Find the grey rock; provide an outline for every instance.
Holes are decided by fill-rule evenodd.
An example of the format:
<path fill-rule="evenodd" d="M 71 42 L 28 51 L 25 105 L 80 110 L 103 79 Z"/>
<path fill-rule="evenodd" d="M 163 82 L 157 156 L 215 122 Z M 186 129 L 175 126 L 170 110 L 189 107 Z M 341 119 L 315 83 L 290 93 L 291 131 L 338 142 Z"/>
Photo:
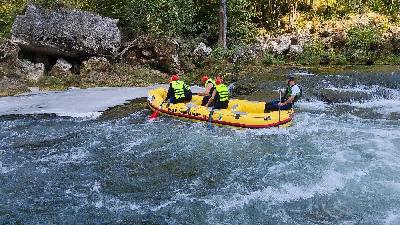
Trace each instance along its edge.
<path fill-rule="evenodd" d="M 18 55 L 19 49 L 18 45 L 17 45 L 9 40 L 6 40 L 1 43 L 0 41 L 0 62 L 5 63 L 11 64 L 15 64 L 18 60 Z"/>
<path fill-rule="evenodd" d="M 230 59 L 231 63 L 235 63 L 239 61 L 250 61 L 262 55 L 265 51 L 261 45 L 259 44 L 249 44 L 251 45 L 247 45 L 240 47 L 238 47 L 232 55 Z"/>
<path fill-rule="evenodd" d="M 212 48 L 208 47 L 202 42 L 194 49 L 193 54 L 194 56 L 200 58 L 204 58 L 208 57 L 211 53 L 212 52 Z"/>
<path fill-rule="evenodd" d="M 324 89 L 320 91 L 319 96 L 321 100 L 325 102 L 330 104 L 335 103 L 346 103 L 355 101 L 356 102 L 361 102 L 372 98 L 373 97 L 369 94 L 364 92 L 354 91 L 340 91 L 329 89 Z"/>
<path fill-rule="evenodd" d="M 53 69 L 55 69 L 66 72 L 69 71 L 72 67 L 72 66 L 69 62 L 62 58 L 58 59 L 56 63 L 53 67 Z"/>
<path fill-rule="evenodd" d="M 288 52 L 290 48 L 291 42 L 291 38 L 288 36 L 281 36 L 281 37 L 274 39 L 273 38 L 270 42 L 270 46 L 273 53 L 280 54 L 284 54 Z"/>
<path fill-rule="evenodd" d="M 92 57 L 86 61 L 83 62 L 81 68 L 80 72 L 80 76 L 82 81 L 88 83 L 94 83 L 94 84 L 100 80 L 106 80 L 108 76 L 109 77 L 112 76 L 111 69 L 111 65 L 109 61 L 106 58 L 102 57 Z"/>
<path fill-rule="evenodd" d="M 32 5 L 28 5 L 24 15 L 19 15 L 14 22 L 12 32 L 12 40 L 22 48 L 30 51 L 52 55 L 74 57 L 91 55 L 116 56 L 120 47 L 121 39 L 120 31 L 117 26 L 117 20 L 103 17 L 87 12 L 60 8 L 53 10 L 44 10 Z"/>
<path fill-rule="evenodd" d="M 58 59 L 56 63 L 52 68 L 50 72 L 51 77 L 52 76 L 61 78 L 72 77 L 73 75 L 71 71 L 72 66 L 69 62 L 62 58 L 60 59 Z"/>
<path fill-rule="evenodd" d="M 166 72 L 181 72 L 181 65 L 179 57 L 179 43 L 174 40 L 165 38 L 155 39 L 150 37 L 142 36 L 131 42 L 126 44 L 126 46 L 119 55 L 121 57 L 122 61 L 131 65 L 149 65 L 153 68 Z"/>
<path fill-rule="evenodd" d="M 24 92 L 28 92 L 29 90 L 25 83 L 20 80 L 15 78 L 11 78 L 4 76 L 2 77 L 0 77 L 0 97 L 5 96 L 9 96 L 19 94 Z"/>
<path fill-rule="evenodd" d="M 277 54 L 284 55 L 288 54 L 289 55 L 295 55 L 301 53 L 303 50 L 304 44 L 310 41 L 311 37 L 304 35 L 298 36 L 300 35 L 290 35 L 286 34 L 273 38 L 268 38 L 260 40 L 260 45 L 264 50 L 265 51 L 271 52 Z"/>
<path fill-rule="evenodd" d="M 35 63 L 31 62 L 28 60 L 21 60 L 23 61 L 19 61 L 18 66 L 19 70 L 24 78 L 25 78 L 30 81 L 36 82 L 40 80 L 44 75 L 45 69 L 45 67 L 43 63 Z"/>
<path fill-rule="evenodd" d="M 289 54 L 292 55 L 296 55 L 302 52 L 303 52 L 303 47 L 305 46 L 301 45 L 291 45 L 289 50 Z"/>

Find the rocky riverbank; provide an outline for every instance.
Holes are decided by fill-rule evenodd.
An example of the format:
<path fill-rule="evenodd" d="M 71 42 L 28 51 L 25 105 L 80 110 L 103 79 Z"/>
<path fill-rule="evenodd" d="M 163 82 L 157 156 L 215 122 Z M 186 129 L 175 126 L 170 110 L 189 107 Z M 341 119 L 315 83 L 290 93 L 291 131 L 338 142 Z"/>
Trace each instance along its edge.
<path fill-rule="evenodd" d="M 375 13 L 370 13 L 322 22 L 318 21 L 306 21 L 294 31 L 277 34 L 261 33 L 252 43 L 235 46 L 228 49 L 212 48 L 206 45 L 207 41 L 200 38 L 187 40 L 182 38 L 160 38 L 143 35 L 133 39 L 127 38 L 122 39 L 117 20 L 104 17 L 88 12 L 63 8 L 45 9 L 29 4 L 23 14 L 18 16 L 14 23 L 11 37 L 0 41 L 0 96 L 13 95 L 28 91 L 28 86 L 36 86 L 48 90 L 62 90 L 72 86 L 79 87 L 115 86 L 119 87 L 146 86 L 151 84 L 168 82 L 168 77 L 173 73 L 179 73 L 183 79 L 192 84 L 198 84 L 198 78 L 204 74 L 224 76 L 226 81 L 230 83 L 235 82 L 234 96 L 246 95 L 258 91 L 256 79 L 268 77 L 272 81 L 277 78 L 273 76 L 278 71 L 290 71 L 290 68 L 298 70 L 307 69 L 323 71 L 340 70 L 336 65 L 357 64 L 400 64 L 400 28 L 383 16 Z"/>

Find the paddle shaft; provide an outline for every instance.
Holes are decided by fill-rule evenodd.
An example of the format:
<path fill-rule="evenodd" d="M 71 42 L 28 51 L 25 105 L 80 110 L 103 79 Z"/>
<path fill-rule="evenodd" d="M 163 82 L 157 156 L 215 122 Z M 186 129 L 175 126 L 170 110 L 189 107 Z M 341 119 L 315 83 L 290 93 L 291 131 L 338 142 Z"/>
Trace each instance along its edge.
<path fill-rule="evenodd" d="M 212 126 L 212 116 L 214 112 L 214 111 L 213 107 L 210 111 L 209 118 L 209 127 L 211 130 Z"/>
<path fill-rule="evenodd" d="M 278 127 L 279 129 L 281 119 L 280 118 L 281 113 L 280 110 L 280 105 L 282 97 L 282 94 L 280 89 L 279 92 L 279 96 L 278 111 Z"/>
<path fill-rule="evenodd" d="M 166 102 L 164 101 L 160 104 L 159 109 L 155 110 L 150 116 L 149 119 L 153 119 L 157 118 L 158 115 L 160 111 L 159 111 L 162 107 L 162 105 Z"/>

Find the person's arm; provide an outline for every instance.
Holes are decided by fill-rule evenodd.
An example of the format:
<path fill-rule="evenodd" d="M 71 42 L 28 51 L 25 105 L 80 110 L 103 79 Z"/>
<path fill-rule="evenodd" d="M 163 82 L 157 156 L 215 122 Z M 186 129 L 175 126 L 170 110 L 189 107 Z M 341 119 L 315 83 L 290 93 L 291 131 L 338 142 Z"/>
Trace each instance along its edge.
<path fill-rule="evenodd" d="M 295 98 L 295 96 L 290 96 L 286 101 L 282 103 L 278 103 L 279 106 L 287 105 L 288 104 L 293 103 L 293 102 Z"/>
<path fill-rule="evenodd" d="M 279 106 L 281 106 L 293 103 L 296 96 L 300 91 L 300 89 L 296 86 L 294 86 L 292 90 L 292 94 L 291 95 L 286 101 L 282 103 L 278 103 Z"/>
<path fill-rule="evenodd" d="M 172 96 L 173 96 L 172 86 L 170 83 L 170 86 L 168 90 L 167 95 L 165 99 L 165 101 L 168 101 L 171 97 Z"/>
<path fill-rule="evenodd" d="M 214 99 L 216 94 L 216 90 L 214 90 L 210 98 L 205 106 L 206 107 L 207 107 L 212 103 Z"/>
<path fill-rule="evenodd" d="M 206 87 L 206 88 L 205 92 L 201 93 L 198 93 L 199 96 L 208 96 L 212 87 L 212 85 L 210 82 Z"/>

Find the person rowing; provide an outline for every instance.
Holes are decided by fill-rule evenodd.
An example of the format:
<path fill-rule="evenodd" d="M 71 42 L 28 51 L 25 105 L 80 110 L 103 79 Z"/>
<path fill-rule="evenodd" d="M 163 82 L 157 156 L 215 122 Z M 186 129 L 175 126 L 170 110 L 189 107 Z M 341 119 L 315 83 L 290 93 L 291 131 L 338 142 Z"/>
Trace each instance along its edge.
<path fill-rule="evenodd" d="M 213 109 L 228 109 L 229 99 L 230 98 L 228 88 L 223 82 L 222 78 L 218 77 L 217 78 L 215 81 L 216 86 L 210 98 L 205 106 L 207 107 L 213 105 Z"/>
<path fill-rule="evenodd" d="M 208 75 L 206 75 L 201 78 L 202 85 L 203 83 L 205 87 L 205 91 L 197 94 L 200 96 L 204 96 L 202 100 L 202 104 L 200 105 L 204 106 L 208 103 L 216 87 L 215 81 L 207 76 Z M 208 106 L 213 106 L 211 105 L 210 105 Z"/>
<path fill-rule="evenodd" d="M 282 98 L 279 100 L 275 100 L 270 102 L 266 102 L 264 111 L 267 112 L 282 110 L 287 110 L 292 108 L 294 104 L 302 95 L 302 88 L 298 85 L 297 85 L 295 81 L 295 77 L 291 75 L 287 77 L 287 87 Z"/>

